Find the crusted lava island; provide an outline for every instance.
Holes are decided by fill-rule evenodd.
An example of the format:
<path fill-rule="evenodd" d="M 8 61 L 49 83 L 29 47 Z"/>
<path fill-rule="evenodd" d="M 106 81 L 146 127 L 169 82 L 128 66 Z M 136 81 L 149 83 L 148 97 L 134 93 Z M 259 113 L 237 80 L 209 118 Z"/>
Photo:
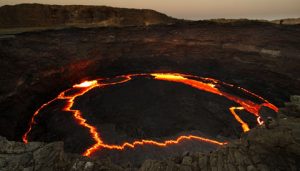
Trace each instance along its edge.
<path fill-rule="evenodd" d="M 107 170 L 139 170 L 143 171 L 172 170 L 299 170 L 300 150 L 300 29 L 299 19 L 274 21 L 254 20 L 212 20 L 194 21 L 180 20 L 152 10 L 129 9 L 100 6 L 22 4 L 18 5 L 0 7 L 0 139 L 0 170 L 84 170 L 88 171 Z"/>

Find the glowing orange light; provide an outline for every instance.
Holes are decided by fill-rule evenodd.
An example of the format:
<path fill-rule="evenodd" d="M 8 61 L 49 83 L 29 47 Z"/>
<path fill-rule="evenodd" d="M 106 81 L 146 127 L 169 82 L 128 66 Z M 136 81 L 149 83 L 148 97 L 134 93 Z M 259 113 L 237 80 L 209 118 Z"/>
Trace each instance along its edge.
<path fill-rule="evenodd" d="M 216 85 L 211 83 L 208 83 L 206 84 L 214 88 Z"/>
<path fill-rule="evenodd" d="M 171 80 L 185 80 L 186 78 L 180 75 L 167 73 L 153 73 L 155 74 L 150 74 L 156 78 L 154 79 L 158 79 Z"/>
<path fill-rule="evenodd" d="M 29 124 L 29 128 L 28 129 L 22 137 L 22 139 L 24 143 L 28 143 L 28 135 L 29 133 L 32 129 L 32 127 L 35 123 L 35 118 L 39 113 L 40 111 L 51 103 L 56 100 L 56 98 L 52 100 L 51 100 L 48 102 L 44 104 L 37 110 L 36 110 L 31 119 Z"/>
<path fill-rule="evenodd" d="M 131 80 L 132 77 L 141 76 L 145 76 L 150 75 L 154 77 L 154 79 L 161 80 L 177 82 L 185 84 L 200 90 L 226 97 L 226 98 L 235 102 L 241 105 L 241 107 L 231 107 L 230 111 L 236 120 L 240 123 L 242 127 L 244 132 L 248 131 L 250 130 L 248 124 L 243 121 L 237 114 L 234 110 L 245 110 L 251 113 L 257 117 L 257 121 L 260 125 L 264 124 L 259 115 L 259 110 L 262 106 L 266 106 L 276 111 L 278 111 L 277 107 L 261 97 L 245 89 L 239 87 L 237 88 L 241 90 L 246 93 L 256 97 L 264 101 L 264 104 L 257 104 L 251 101 L 242 99 L 240 98 L 221 91 L 215 85 L 226 85 L 233 86 L 233 85 L 221 82 L 217 80 L 210 78 L 203 78 L 190 75 L 186 75 L 175 73 L 154 73 L 150 74 L 135 74 L 119 76 L 118 78 L 122 78 L 121 80 L 113 82 L 107 83 L 100 83 L 96 80 L 86 81 L 79 84 L 76 84 L 72 87 L 80 90 L 70 95 L 66 95 L 66 91 L 72 90 L 72 88 L 64 91 L 60 93 L 57 97 L 46 103 L 42 105 L 39 109 L 35 111 L 30 121 L 28 130 L 25 133 L 22 138 L 25 143 L 29 142 L 28 141 L 28 135 L 32 129 L 32 128 L 35 123 L 35 118 L 44 108 L 57 99 L 66 100 L 67 104 L 64 106 L 63 111 L 71 112 L 78 123 L 82 126 L 88 129 L 92 137 L 96 143 L 85 151 L 83 155 L 85 156 L 89 156 L 99 149 L 104 148 L 114 150 L 122 150 L 126 148 L 134 148 L 139 145 L 152 145 L 156 146 L 163 147 L 174 144 L 177 144 L 185 140 L 195 140 L 212 144 L 217 145 L 224 145 L 228 142 L 221 142 L 207 138 L 202 137 L 193 135 L 181 136 L 174 140 L 167 140 L 163 142 L 159 142 L 151 140 L 141 140 L 135 141 L 131 143 L 125 142 L 121 145 L 115 145 L 105 144 L 101 138 L 99 131 L 93 126 L 87 123 L 86 120 L 82 116 L 80 111 L 72 109 L 74 104 L 74 100 L 78 97 L 83 95 L 92 89 L 96 87 L 101 87 L 107 85 L 112 85 L 124 83 Z M 194 78 L 198 78 L 204 80 L 212 82 L 210 83 L 203 82 L 198 80 L 190 79 L 190 77 Z"/>
<path fill-rule="evenodd" d="M 89 87 L 97 84 L 97 80 L 94 80 L 90 81 L 85 81 L 79 84 L 76 84 L 72 87 L 76 88 L 80 88 Z"/>
<path fill-rule="evenodd" d="M 134 148 L 138 145 L 152 145 L 161 147 L 165 147 L 169 145 L 172 145 L 177 144 L 185 140 L 195 140 L 209 143 L 217 145 L 224 145 L 228 143 L 226 142 L 221 142 L 214 140 L 197 136 L 192 135 L 189 135 L 185 136 L 181 136 L 179 137 L 175 140 L 167 140 L 163 142 L 159 142 L 151 140 L 146 140 L 134 141 L 133 143 L 129 143 L 127 142 L 121 145 L 108 145 L 106 144 L 100 145 L 104 148 L 111 149 L 122 150 L 126 148 L 126 147 L 130 148 Z"/>
<path fill-rule="evenodd" d="M 243 121 L 236 113 L 235 110 L 244 110 L 244 108 L 242 107 L 230 107 L 230 109 L 229 107 L 230 111 L 238 122 L 240 123 L 244 132 L 246 132 L 250 130 L 248 124 Z"/>
<path fill-rule="evenodd" d="M 189 79 L 184 77 L 184 76 L 177 74 L 171 75 L 173 74 L 159 74 L 155 73 L 157 74 L 150 74 L 155 77 L 154 78 L 154 79 L 161 80 L 177 82 L 192 86 L 193 87 L 202 90 L 212 93 L 220 95 L 222 95 L 221 92 L 210 83 L 204 83 L 200 81 Z"/>

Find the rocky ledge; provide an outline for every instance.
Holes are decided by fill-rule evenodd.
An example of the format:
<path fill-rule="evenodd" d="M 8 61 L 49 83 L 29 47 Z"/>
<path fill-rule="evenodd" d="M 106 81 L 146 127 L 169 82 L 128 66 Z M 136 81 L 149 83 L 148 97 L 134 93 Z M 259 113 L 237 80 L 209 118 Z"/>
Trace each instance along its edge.
<path fill-rule="evenodd" d="M 300 109 L 300 96 L 291 96 L 291 102 L 286 103 L 286 107 L 281 109 L 276 118 L 271 118 L 263 125 L 255 128 L 243 135 L 241 139 L 230 143 L 225 147 L 207 154 L 204 154 L 200 152 L 194 152 L 186 153 L 182 156 L 173 158 L 165 161 L 161 161 L 149 160 L 145 161 L 140 170 L 144 171 L 171 170 L 185 170 L 189 171 L 196 170 L 210 170 L 214 171 L 221 170 L 228 170 L 232 171 L 237 170 L 244 171 L 242 170 L 252 171 L 261 170 L 265 171 L 272 170 L 299 170 L 300 166 L 299 160 L 300 158 L 300 121 L 299 117 Z M 289 115 L 293 112 L 294 118 Z M 285 115 L 288 111 L 289 117 Z"/>
<path fill-rule="evenodd" d="M 110 170 L 136 170 L 147 171 L 168 170 L 172 171 L 179 170 L 243 170 L 251 171 L 258 170 L 298 170 L 300 167 L 299 159 L 300 159 L 300 120 L 299 116 L 300 110 L 300 96 L 291 96 L 291 102 L 286 103 L 286 107 L 282 108 L 275 118 L 270 118 L 266 124 L 255 128 L 243 135 L 241 139 L 231 142 L 223 148 L 213 152 L 206 154 L 199 152 L 186 152 L 181 156 L 173 156 L 168 159 L 163 161 L 151 160 L 146 160 L 139 169 L 133 167 L 129 164 L 125 166 L 119 166 L 114 164 L 108 160 L 100 160 L 83 157 L 77 154 L 69 154 L 64 152 L 62 142 L 45 143 L 39 142 L 31 142 L 27 144 L 19 142 L 8 141 L 6 138 L 0 137 L 0 170 L 21 170 L 25 171 L 42 170 L 83 170 L 87 171 Z"/>
<path fill-rule="evenodd" d="M 157 24 L 165 24 L 172 23 L 176 20 L 166 15 L 153 10 L 145 9 L 138 9 L 118 8 L 103 6 L 96 6 L 74 5 L 55 5 L 33 4 L 20 4 L 18 5 L 7 5 L 0 7 L 0 29 L 7 28 L 33 27 L 37 27 L 80 26 L 86 27 L 93 26 L 139 26 Z"/>

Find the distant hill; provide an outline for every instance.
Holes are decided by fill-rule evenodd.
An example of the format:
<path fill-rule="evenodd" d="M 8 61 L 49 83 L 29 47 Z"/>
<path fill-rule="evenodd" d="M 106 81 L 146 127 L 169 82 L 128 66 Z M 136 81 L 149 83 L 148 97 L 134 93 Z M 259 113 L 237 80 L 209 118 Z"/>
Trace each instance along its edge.
<path fill-rule="evenodd" d="M 153 10 L 147 9 L 138 9 L 118 8 L 103 6 L 70 5 L 55 5 L 33 4 L 21 4 L 17 5 L 7 5 L 0 7 L 0 35 L 14 34 L 18 33 L 54 29 L 61 29 L 73 27 L 81 28 L 100 27 L 106 27 L 113 26 L 117 27 L 130 26 L 144 26 L 160 24 L 187 23 L 201 22 L 205 23 L 210 22 L 221 24 L 237 24 L 254 23 L 252 24 L 268 23 L 290 25 L 300 24 L 300 18 L 292 19 L 286 19 L 270 21 L 266 20 L 231 19 L 218 19 L 194 21 L 188 20 L 179 20 Z"/>
<path fill-rule="evenodd" d="M 289 19 L 274 20 L 271 22 L 274 23 L 279 24 L 292 25 L 300 24 L 300 18 L 287 18 Z"/>
<path fill-rule="evenodd" d="M 233 19 L 217 18 L 219 19 L 215 19 L 207 20 L 217 23 L 221 23 L 225 24 L 230 23 L 247 23 L 245 22 L 251 23 L 249 22 L 256 23 L 271 23 L 275 24 L 292 25 L 296 25 L 300 24 L 300 18 L 291 18 L 275 20 L 268 20 L 258 19 L 254 20 L 246 19 Z"/>
<path fill-rule="evenodd" d="M 19 5 L 14 5 L 12 6 L 8 5 L 0 7 L 0 29 L 16 28 L 37 27 L 45 27 L 68 26 L 88 26 L 86 27 L 95 26 L 138 26 L 158 24 L 166 24 L 173 23 L 176 19 L 170 17 L 164 14 L 157 12 L 153 10 L 143 9 L 136 9 L 116 8 L 104 6 L 93 6 L 71 5 L 62 6 L 58 5 L 27 4 L 21 4 Z"/>

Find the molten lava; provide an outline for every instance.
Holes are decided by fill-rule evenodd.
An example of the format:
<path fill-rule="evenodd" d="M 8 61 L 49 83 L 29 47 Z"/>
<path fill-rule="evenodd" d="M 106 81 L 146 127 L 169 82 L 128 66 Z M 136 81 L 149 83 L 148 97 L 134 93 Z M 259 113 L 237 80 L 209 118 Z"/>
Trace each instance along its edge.
<path fill-rule="evenodd" d="M 79 88 L 90 87 L 94 85 L 97 85 L 97 81 L 95 80 L 91 81 L 85 81 L 79 84 L 76 84 L 72 87 L 76 88 Z"/>
<path fill-rule="evenodd" d="M 224 145 L 228 142 L 221 142 L 207 138 L 191 135 L 180 136 L 174 140 L 167 140 L 163 142 L 159 142 L 151 140 L 139 140 L 132 142 L 125 142 L 121 145 L 106 144 L 102 139 L 100 133 L 97 128 L 89 124 L 86 119 L 84 119 L 80 111 L 72 109 L 76 98 L 83 95 L 94 88 L 107 86 L 124 83 L 130 81 L 133 77 L 144 76 L 152 76 L 154 79 L 181 83 L 195 88 L 204 91 L 224 97 L 240 105 L 240 107 L 232 107 L 229 109 L 232 115 L 241 126 L 244 132 L 250 131 L 250 129 L 247 123 L 243 121 L 235 111 L 236 110 L 245 110 L 257 117 L 258 124 L 264 124 L 259 115 L 260 106 L 266 106 L 277 112 L 278 108 L 277 107 L 261 97 L 245 89 L 239 87 L 235 87 L 247 94 L 257 98 L 263 102 L 262 104 L 258 104 L 251 101 L 230 94 L 217 88 L 223 85 L 234 87 L 233 85 L 210 78 L 205 78 L 189 75 L 174 73 L 153 73 L 151 74 L 132 74 L 116 77 L 118 81 L 107 83 L 102 79 L 87 81 L 75 85 L 71 88 L 62 92 L 55 98 L 44 104 L 36 110 L 31 119 L 27 130 L 22 138 L 26 144 L 28 141 L 28 136 L 35 122 L 35 117 L 46 107 L 53 102 L 59 99 L 67 102 L 62 110 L 64 111 L 71 112 L 78 124 L 88 129 L 95 143 L 95 144 L 87 149 L 86 150 L 83 155 L 88 156 L 92 155 L 94 152 L 103 148 L 113 150 L 123 150 L 126 148 L 135 148 L 136 146 L 149 145 L 164 147 L 170 145 L 177 144 L 185 140 L 194 140 L 208 143 L 216 145 Z M 73 93 L 68 93 L 72 90 L 78 90 Z"/>
<path fill-rule="evenodd" d="M 235 111 L 236 110 L 244 110 L 244 108 L 242 107 L 231 107 L 230 109 L 229 107 L 230 111 L 234 117 L 241 125 L 244 132 L 246 132 L 250 130 L 250 129 L 247 123 L 244 122 Z"/>

